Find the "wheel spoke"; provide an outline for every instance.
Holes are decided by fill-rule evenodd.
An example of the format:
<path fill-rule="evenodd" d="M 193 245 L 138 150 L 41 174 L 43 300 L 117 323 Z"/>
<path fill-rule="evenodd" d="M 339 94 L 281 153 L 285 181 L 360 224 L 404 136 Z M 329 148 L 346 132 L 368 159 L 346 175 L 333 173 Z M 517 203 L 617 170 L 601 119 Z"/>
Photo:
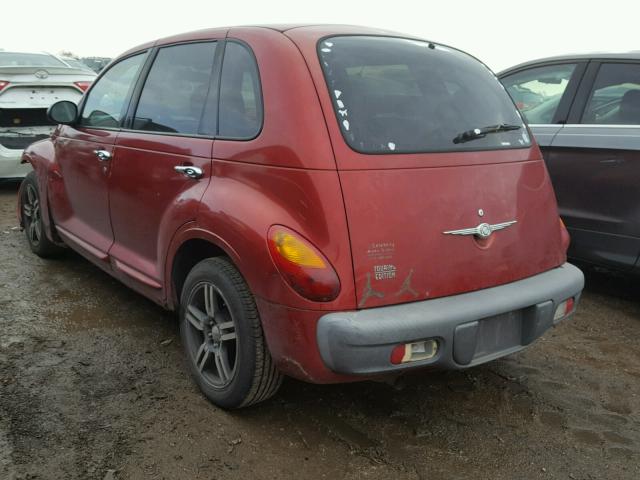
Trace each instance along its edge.
<path fill-rule="evenodd" d="M 27 203 L 26 202 L 23 206 L 23 211 L 24 215 L 28 218 L 31 218 L 32 214 L 32 205 Z"/>
<path fill-rule="evenodd" d="M 207 316 L 196 307 L 190 304 L 187 308 L 186 317 L 193 327 L 200 331 L 203 331 L 207 318 Z"/>
<path fill-rule="evenodd" d="M 33 222 L 35 225 L 35 231 L 38 241 L 42 236 L 42 227 L 39 218 L 38 218 Z"/>
<path fill-rule="evenodd" d="M 38 241 L 38 237 L 36 232 L 36 228 L 37 222 L 32 221 L 29 225 L 29 237 L 33 243 Z"/>
<path fill-rule="evenodd" d="M 205 341 L 198 350 L 196 354 L 195 362 L 197 366 L 199 371 L 202 372 L 209 358 L 210 352 L 207 342 Z"/>
<path fill-rule="evenodd" d="M 218 349 L 214 354 L 215 362 L 221 382 L 226 383 L 230 380 L 231 376 L 231 370 L 225 353 L 222 349 Z"/>
<path fill-rule="evenodd" d="M 36 199 L 36 197 L 34 189 L 29 185 L 27 188 L 27 194 L 28 200 L 31 205 L 33 205 Z"/>
<path fill-rule="evenodd" d="M 204 286 L 205 308 L 207 316 L 212 319 L 214 318 L 216 313 L 217 295 L 213 286 L 208 284 Z"/>
<path fill-rule="evenodd" d="M 235 325 L 232 321 L 218 324 L 218 328 L 220 329 L 221 333 L 221 341 L 225 341 L 232 340 L 236 339 Z"/>

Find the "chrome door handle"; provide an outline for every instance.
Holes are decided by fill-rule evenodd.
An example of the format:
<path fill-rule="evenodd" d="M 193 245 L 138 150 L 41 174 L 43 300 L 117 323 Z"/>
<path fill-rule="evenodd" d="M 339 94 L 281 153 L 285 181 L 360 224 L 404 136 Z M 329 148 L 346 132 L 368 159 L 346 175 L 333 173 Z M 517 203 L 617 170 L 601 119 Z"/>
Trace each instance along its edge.
<path fill-rule="evenodd" d="M 624 163 L 624 158 L 618 157 L 610 157 L 612 158 L 607 158 L 599 161 L 601 164 L 610 165 L 618 165 Z"/>
<path fill-rule="evenodd" d="M 203 171 L 200 167 L 192 166 L 181 165 L 179 166 L 175 166 L 174 169 L 177 172 L 181 173 L 186 176 L 193 179 L 200 179 L 203 175 Z"/>
<path fill-rule="evenodd" d="M 100 161 L 106 161 L 110 160 L 112 156 L 111 153 L 105 150 L 94 150 L 94 154 L 97 156 Z"/>

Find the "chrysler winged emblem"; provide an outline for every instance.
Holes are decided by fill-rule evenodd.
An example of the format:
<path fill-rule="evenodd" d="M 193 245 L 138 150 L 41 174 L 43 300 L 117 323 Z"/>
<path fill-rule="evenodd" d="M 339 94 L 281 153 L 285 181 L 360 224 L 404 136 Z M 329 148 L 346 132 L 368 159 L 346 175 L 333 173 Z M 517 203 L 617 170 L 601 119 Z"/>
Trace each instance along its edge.
<path fill-rule="evenodd" d="M 495 231 L 504 229 L 516 223 L 516 220 L 495 224 L 482 223 L 475 227 L 463 229 L 446 231 L 442 232 L 445 234 L 454 235 L 473 235 L 479 238 L 485 239 L 491 236 L 491 234 Z"/>

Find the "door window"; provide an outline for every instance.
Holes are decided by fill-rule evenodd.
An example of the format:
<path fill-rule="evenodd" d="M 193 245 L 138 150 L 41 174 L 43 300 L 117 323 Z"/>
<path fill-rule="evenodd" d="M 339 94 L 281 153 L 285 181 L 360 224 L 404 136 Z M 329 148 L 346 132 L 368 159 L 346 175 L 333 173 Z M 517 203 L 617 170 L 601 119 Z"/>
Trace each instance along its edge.
<path fill-rule="evenodd" d="M 252 53 L 245 46 L 235 42 L 228 42 L 225 49 L 221 78 L 219 113 L 219 136 L 231 138 L 251 138 L 257 135 L 262 125 L 262 102 L 258 69 Z"/>
<path fill-rule="evenodd" d="M 576 64 L 562 64 L 534 68 L 519 72 L 502 79 L 502 82 L 518 107 L 530 124 L 553 124 L 553 118 L 558 108 L 561 99 L 576 68 Z"/>
<path fill-rule="evenodd" d="M 208 95 L 210 90 L 216 46 L 216 42 L 205 42 L 171 46 L 160 49 L 147 78 L 140 97 L 134 119 L 133 128 L 137 130 L 186 134 L 200 134 L 199 130 Z"/>
<path fill-rule="evenodd" d="M 582 119 L 582 123 L 591 124 L 640 125 L 640 64 L 625 64 L 605 63 L 600 67 Z"/>
<path fill-rule="evenodd" d="M 127 101 L 133 86 L 147 54 L 139 54 L 123 60 L 113 66 L 98 80 L 90 91 L 84 105 L 79 125 L 90 127 L 101 127 L 118 128 L 127 108 Z"/>

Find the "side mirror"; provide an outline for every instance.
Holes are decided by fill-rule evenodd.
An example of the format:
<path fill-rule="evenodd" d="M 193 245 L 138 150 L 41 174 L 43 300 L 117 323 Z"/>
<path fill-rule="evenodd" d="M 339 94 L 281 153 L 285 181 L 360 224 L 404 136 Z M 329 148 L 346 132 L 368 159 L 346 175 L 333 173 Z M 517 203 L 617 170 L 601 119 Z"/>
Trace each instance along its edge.
<path fill-rule="evenodd" d="M 76 104 L 70 101 L 62 100 L 64 101 L 59 101 L 50 106 L 46 113 L 49 120 L 56 124 L 62 124 L 69 125 L 75 123 L 78 115 L 78 109 Z"/>

